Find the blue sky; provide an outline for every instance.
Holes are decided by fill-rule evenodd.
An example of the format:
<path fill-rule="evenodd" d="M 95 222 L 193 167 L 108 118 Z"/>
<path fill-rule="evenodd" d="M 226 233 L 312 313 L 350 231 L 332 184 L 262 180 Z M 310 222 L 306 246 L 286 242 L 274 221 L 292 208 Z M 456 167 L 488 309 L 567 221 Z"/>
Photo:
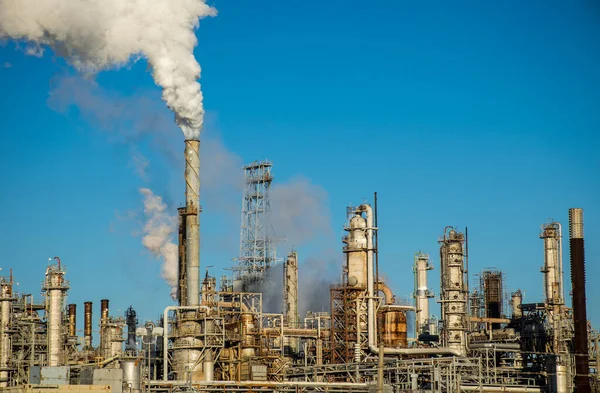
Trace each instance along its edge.
<path fill-rule="evenodd" d="M 345 220 L 345 206 L 371 198 L 373 191 L 379 192 L 380 269 L 397 295 L 403 297 L 413 292 L 412 260 L 414 252 L 422 249 L 435 259 L 430 286 L 439 293 L 438 238 L 447 224 L 469 229 L 471 273 L 493 266 L 506 272 L 506 290 L 524 289 L 526 302 L 542 301 L 542 241 L 538 238 L 540 225 L 552 217 L 567 228 L 569 207 L 584 207 L 585 219 L 589 317 L 600 326 L 600 290 L 592 278 L 600 275 L 598 239 L 600 235 L 600 159 L 596 151 L 600 148 L 600 8 L 591 2 L 402 2 L 214 1 L 220 15 L 201 22 L 195 54 L 201 64 L 207 123 L 205 136 L 223 150 L 201 165 L 213 168 L 267 158 L 273 161 L 276 183 L 304 177 L 312 187 L 326 191 L 321 208 L 331 229 L 314 241 L 296 245 L 302 259 L 315 258 L 330 263 L 341 256 L 340 234 Z M 61 255 L 71 281 L 69 300 L 73 302 L 94 301 L 96 314 L 102 297 L 111 298 L 113 314 L 120 314 L 132 303 L 143 319 L 156 318 L 169 303 L 168 288 L 160 276 L 160 263 L 143 249 L 139 235 L 142 223 L 139 187 L 150 187 L 174 209 L 183 201 L 183 177 L 178 154 L 183 151 L 183 135 L 164 119 L 169 117 L 144 61 L 97 75 L 89 92 L 101 102 L 136 102 L 137 107 L 106 124 L 70 104 L 68 94 L 57 97 L 58 86 L 75 74 L 63 60 L 48 53 L 42 58 L 28 57 L 12 42 L 0 44 L 0 106 L 2 110 L 0 157 L 0 236 L 3 246 L 3 270 L 13 267 L 21 292 L 38 294 L 48 256 Z M 203 187 L 202 266 L 227 267 L 238 252 L 240 193 L 226 181 L 231 171 L 216 172 L 219 178 Z M 163 121 L 133 135 L 126 129 L 156 112 Z M 132 154 L 148 159 L 148 175 L 142 178 L 135 173 Z M 567 235 L 565 230 L 565 281 L 569 288 Z M 163 148 L 165 139 L 175 150 Z"/>

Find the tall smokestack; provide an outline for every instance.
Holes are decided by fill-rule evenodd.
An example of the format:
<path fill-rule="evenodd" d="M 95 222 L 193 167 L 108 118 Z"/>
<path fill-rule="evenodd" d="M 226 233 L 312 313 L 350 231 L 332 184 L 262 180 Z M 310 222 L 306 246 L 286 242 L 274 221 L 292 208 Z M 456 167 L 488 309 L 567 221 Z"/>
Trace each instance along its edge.
<path fill-rule="evenodd" d="M 88 348 L 92 348 L 92 302 L 85 302 L 84 305 L 84 347 Z"/>
<path fill-rule="evenodd" d="M 75 337 L 76 335 L 76 304 L 69 304 L 68 307 L 68 333 L 70 337 Z"/>
<path fill-rule="evenodd" d="M 583 209 L 579 208 L 570 208 L 569 213 L 570 247 L 571 253 L 571 272 L 573 299 L 574 333 L 574 337 L 576 364 L 575 389 L 576 393 L 590 393 L 588 343 L 587 319 L 585 285 L 585 264 L 584 247 L 583 224 Z"/>
<path fill-rule="evenodd" d="M 101 323 L 105 323 L 108 318 L 109 314 L 109 300 L 107 299 L 102 299 L 101 302 Z"/>
<path fill-rule="evenodd" d="M 199 214 L 201 211 L 199 194 L 200 192 L 200 184 L 199 173 L 200 169 L 199 146 L 199 140 L 185 140 L 185 157 L 186 163 L 185 170 L 186 192 L 186 217 L 185 221 L 186 225 L 185 231 L 186 237 L 186 248 L 185 252 L 186 262 L 187 305 L 191 306 L 199 304 L 199 282 L 200 272 L 199 249 L 200 244 L 199 233 Z"/>

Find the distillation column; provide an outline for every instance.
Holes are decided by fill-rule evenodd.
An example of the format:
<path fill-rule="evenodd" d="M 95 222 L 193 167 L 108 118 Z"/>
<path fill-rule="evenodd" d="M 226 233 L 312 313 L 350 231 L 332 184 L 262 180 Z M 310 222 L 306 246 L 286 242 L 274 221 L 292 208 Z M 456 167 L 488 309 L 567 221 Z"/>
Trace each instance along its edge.
<path fill-rule="evenodd" d="M 298 311 L 298 254 L 293 250 L 288 256 L 284 264 L 284 278 L 283 282 L 284 309 L 284 315 L 286 326 L 293 328 L 298 328 L 298 322 L 299 318 Z M 289 338 L 289 344 L 293 351 L 298 351 L 298 338 Z"/>
<path fill-rule="evenodd" d="M 554 222 L 541 226 L 540 238 L 544 241 L 544 265 L 541 270 L 543 274 L 545 301 L 547 307 L 548 317 L 552 325 L 552 350 L 555 356 L 548 359 L 549 388 L 551 392 L 565 393 L 569 390 L 568 374 L 570 359 L 568 344 L 567 340 L 564 336 L 564 316 L 562 307 L 564 303 L 563 275 L 562 266 L 562 228 L 560 223 Z"/>
<path fill-rule="evenodd" d="M 427 282 L 427 271 L 432 270 L 433 267 L 429 259 L 429 255 L 419 252 L 415 254 L 413 268 L 415 279 L 415 290 L 413 296 L 415 300 L 416 320 L 415 328 L 416 332 L 415 336 L 418 340 L 419 335 L 424 334 L 436 334 L 432 332 L 429 325 L 429 298 L 433 298 L 433 293 L 429 290 Z"/>
<path fill-rule="evenodd" d="M 540 238 L 544 240 L 544 266 L 541 271 L 544 273 L 544 280 L 546 303 L 549 305 L 560 305 L 564 304 L 563 274 L 562 267 L 562 234 L 561 225 L 556 222 L 542 225 L 541 230 Z"/>
<path fill-rule="evenodd" d="M 12 271 L 10 277 L 7 281 L 5 277 L 0 277 L 0 387 L 8 387 L 8 382 L 9 374 L 7 370 L 10 356 L 11 356 L 10 337 L 8 331 L 10 327 L 11 304 L 14 299 L 12 294 L 13 286 Z"/>
<path fill-rule="evenodd" d="M 48 266 L 46 270 L 44 286 L 42 288 L 46 296 L 47 345 L 48 357 L 48 366 L 60 366 L 62 362 L 63 345 L 62 324 L 62 316 L 63 304 L 66 293 L 69 288 L 68 282 L 64 278 L 65 271 L 61 268 L 60 259 L 56 256 L 55 258 L 59 263 Z"/>
<path fill-rule="evenodd" d="M 355 360 L 360 360 L 361 356 L 361 351 L 368 347 L 368 305 L 366 301 L 368 295 L 367 290 L 368 275 L 367 266 L 368 262 L 367 253 L 368 246 L 366 233 L 367 221 L 362 215 L 360 211 L 356 211 L 350 220 L 347 228 L 348 234 L 343 240 L 345 244 L 343 251 L 346 255 L 347 286 L 353 290 L 348 292 L 346 302 L 346 324 L 345 328 L 348 334 L 356 335 L 356 340 L 354 343 L 354 354 Z M 353 313 L 355 320 L 352 318 Z M 351 297 L 348 295 L 352 293 Z"/>
<path fill-rule="evenodd" d="M 440 244 L 441 268 L 441 295 L 443 328 L 442 339 L 443 345 L 458 351 L 462 356 L 466 356 L 466 332 L 467 328 L 466 307 L 466 295 L 464 275 L 464 261 L 463 246 L 465 239 L 464 234 L 457 232 L 453 227 L 446 227 L 443 238 L 439 240 Z"/>

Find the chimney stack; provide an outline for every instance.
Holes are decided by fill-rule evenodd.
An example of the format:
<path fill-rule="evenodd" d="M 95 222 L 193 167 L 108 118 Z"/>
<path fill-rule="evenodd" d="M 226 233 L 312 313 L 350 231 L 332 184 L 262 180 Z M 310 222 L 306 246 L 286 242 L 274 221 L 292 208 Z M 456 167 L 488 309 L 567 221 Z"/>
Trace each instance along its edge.
<path fill-rule="evenodd" d="M 92 347 L 92 302 L 84 302 L 84 345 L 87 349 Z"/>
<path fill-rule="evenodd" d="M 576 393 L 590 393 L 588 342 L 587 319 L 585 284 L 585 266 L 584 247 L 583 224 L 583 209 L 579 208 L 573 208 L 569 210 L 569 218 L 571 262 L 571 272 L 573 299 L 574 333 L 575 354 L 576 364 L 575 389 Z"/>
<path fill-rule="evenodd" d="M 185 161 L 186 201 L 185 222 L 186 248 L 185 252 L 186 262 L 186 271 L 187 291 L 186 300 L 188 306 L 194 306 L 199 304 L 200 263 L 199 256 L 199 214 L 201 211 L 199 194 L 200 190 L 200 184 L 199 173 L 200 169 L 199 146 L 199 140 L 185 140 Z"/>
<path fill-rule="evenodd" d="M 68 333 L 70 337 L 75 337 L 76 335 L 76 304 L 69 304 L 68 307 Z"/>

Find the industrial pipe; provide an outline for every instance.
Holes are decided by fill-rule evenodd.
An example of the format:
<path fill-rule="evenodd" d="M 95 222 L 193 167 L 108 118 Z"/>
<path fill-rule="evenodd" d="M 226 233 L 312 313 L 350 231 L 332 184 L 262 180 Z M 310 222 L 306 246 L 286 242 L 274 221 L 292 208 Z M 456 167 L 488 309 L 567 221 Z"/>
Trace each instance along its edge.
<path fill-rule="evenodd" d="M 395 298 L 391 290 L 384 282 L 380 281 L 376 283 L 375 287 L 378 292 L 383 292 L 385 299 L 385 303 L 386 305 L 390 305 L 394 304 Z"/>
<path fill-rule="evenodd" d="M 200 192 L 200 184 L 199 173 L 200 169 L 199 146 L 200 142 L 197 140 L 185 140 L 185 158 L 186 164 L 185 169 L 186 193 L 186 215 L 185 219 L 186 227 L 186 250 L 185 254 L 186 258 L 187 302 L 187 306 L 194 306 L 199 304 L 200 267 L 199 252 L 199 245 L 200 241 L 199 232 L 199 214 L 201 210 L 199 194 Z"/>
<path fill-rule="evenodd" d="M 529 386 L 511 387 L 503 386 L 480 386 L 464 385 L 460 385 L 460 391 L 466 391 L 468 392 L 473 391 L 491 393 L 505 393 L 503 392 L 512 393 L 539 393 L 541 392 L 540 388 L 533 387 Z"/>
<path fill-rule="evenodd" d="M 92 348 L 92 302 L 84 302 L 84 347 L 88 348 Z"/>
<path fill-rule="evenodd" d="M 469 345 L 470 350 L 471 349 L 478 349 L 489 348 L 503 350 L 510 350 L 508 351 L 516 350 L 520 350 L 521 348 L 520 344 L 518 343 L 473 343 Z"/>
<path fill-rule="evenodd" d="M 574 329 L 574 338 L 576 369 L 575 384 L 575 391 L 578 393 L 590 393 L 589 369 L 588 340 L 586 298 L 585 275 L 584 235 L 583 226 L 583 209 L 579 208 L 571 208 L 569 212 L 570 246 L 571 256 L 571 269 Z"/>

